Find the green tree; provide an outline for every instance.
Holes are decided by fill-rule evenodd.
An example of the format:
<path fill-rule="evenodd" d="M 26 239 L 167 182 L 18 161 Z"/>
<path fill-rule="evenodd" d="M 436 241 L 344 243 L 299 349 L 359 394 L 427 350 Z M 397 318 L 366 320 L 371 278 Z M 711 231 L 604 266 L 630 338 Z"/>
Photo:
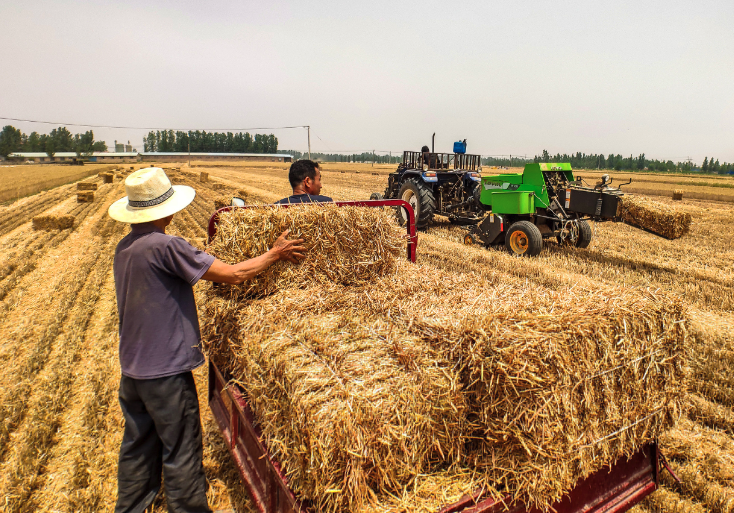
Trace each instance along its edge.
<path fill-rule="evenodd" d="M 23 135 L 21 131 L 10 125 L 6 125 L 0 133 L 0 156 L 6 157 L 11 153 L 21 151 Z"/>
<path fill-rule="evenodd" d="M 94 138 L 93 131 L 89 130 L 83 134 L 78 134 L 74 135 L 74 151 L 76 152 L 78 157 L 87 156 L 91 155 L 94 150 Z"/>
<path fill-rule="evenodd" d="M 708 172 L 709 166 L 709 162 L 707 157 L 705 157 L 704 161 L 701 167 L 701 171 L 705 173 Z"/>

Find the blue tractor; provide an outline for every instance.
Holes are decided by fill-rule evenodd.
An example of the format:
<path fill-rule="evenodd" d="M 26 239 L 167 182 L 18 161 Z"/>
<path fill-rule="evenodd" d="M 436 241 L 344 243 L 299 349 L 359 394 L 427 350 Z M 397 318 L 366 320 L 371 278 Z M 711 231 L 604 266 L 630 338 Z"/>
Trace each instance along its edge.
<path fill-rule="evenodd" d="M 432 220 L 435 215 L 448 217 L 449 221 L 456 224 L 476 224 L 480 219 L 477 215 L 474 196 L 480 192 L 479 184 L 481 180 L 481 156 L 464 153 L 467 144 L 463 141 L 454 145 L 455 153 L 435 153 L 424 150 L 420 152 L 404 151 L 403 160 L 395 172 L 390 174 L 384 194 L 374 193 L 370 199 L 403 199 L 414 208 L 417 228 L 425 228 Z M 402 226 L 407 220 L 404 209 L 398 208 L 397 217 Z"/>

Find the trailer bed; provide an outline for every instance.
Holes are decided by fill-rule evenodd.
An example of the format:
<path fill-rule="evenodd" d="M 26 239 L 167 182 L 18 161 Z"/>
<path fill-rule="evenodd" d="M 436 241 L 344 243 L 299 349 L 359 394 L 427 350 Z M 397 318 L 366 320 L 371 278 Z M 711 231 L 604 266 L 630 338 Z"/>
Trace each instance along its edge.
<path fill-rule="evenodd" d="M 244 484 L 260 513 L 313 513 L 308 504 L 298 499 L 288 486 L 288 481 L 278 462 L 269 454 L 242 390 L 236 385 L 228 383 L 214 363 L 209 362 L 209 405 L 230 451 Z M 583 480 L 562 500 L 552 506 L 559 513 L 623 513 L 658 488 L 659 456 L 657 443 L 649 443 L 627 460 L 621 459 L 608 469 L 604 469 Z M 440 509 L 436 513 L 542 513 L 538 510 L 519 506 L 507 509 L 504 503 L 485 496 L 480 490 Z M 510 502 L 511 498 L 507 496 L 503 501 Z"/>

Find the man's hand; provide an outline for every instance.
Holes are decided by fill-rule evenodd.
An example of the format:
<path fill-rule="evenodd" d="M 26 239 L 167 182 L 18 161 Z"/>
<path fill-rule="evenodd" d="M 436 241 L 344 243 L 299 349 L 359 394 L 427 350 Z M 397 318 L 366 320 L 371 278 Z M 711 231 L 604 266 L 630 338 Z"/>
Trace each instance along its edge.
<path fill-rule="evenodd" d="M 271 249 L 277 256 L 279 260 L 285 260 L 294 263 L 304 259 L 305 257 L 306 248 L 301 245 L 304 241 L 303 239 L 298 239 L 292 240 L 286 239 L 291 230 L 285 230 L 278 238 Z"/>
<path fill-rule="evenodd" d="M 287 239 L 290 230 L 286 230 L 278 238 L 271 249 L 267 252 L 257 257 L 232 265 L 226 264 L 217 259 L 213 263 L 202 278 L 206 280 L 222 283 L 240 284 L 251 279 L 277 261 L 284 260 L 295 263 L 305 258 L 306 247 L 300 245 L 305 241 L 303 239 L 291 240 Z"/>

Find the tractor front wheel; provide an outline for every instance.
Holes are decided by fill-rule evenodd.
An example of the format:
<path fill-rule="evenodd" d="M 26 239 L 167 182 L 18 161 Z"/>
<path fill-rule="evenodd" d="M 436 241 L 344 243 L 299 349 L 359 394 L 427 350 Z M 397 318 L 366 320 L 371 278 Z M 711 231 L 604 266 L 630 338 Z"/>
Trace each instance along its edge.
<path fill-rule="evenodd" d="M 519 256 L 535 256 L 539 254 L 542 248 L 542 236 L 540 230 L 532 223 L 528 221 L 518 221 L 510 226 L 505 238 L 505 246 L 511 254 Z"/>
<path fill-rule="evenodd" d="M 423 183 L 415 179 L 409 179 L 404 182 L 399 191 L 398 198 L 403 200 L 410 204 L 413 209 L 417 228 L 423 228 L 427 226 L 433 218 L 436 207 L 436 201 L 432 190 Z M 408 220 L 408 216 L 402 207 L 397 207 L 397 220 L 402 227 Z"/>

